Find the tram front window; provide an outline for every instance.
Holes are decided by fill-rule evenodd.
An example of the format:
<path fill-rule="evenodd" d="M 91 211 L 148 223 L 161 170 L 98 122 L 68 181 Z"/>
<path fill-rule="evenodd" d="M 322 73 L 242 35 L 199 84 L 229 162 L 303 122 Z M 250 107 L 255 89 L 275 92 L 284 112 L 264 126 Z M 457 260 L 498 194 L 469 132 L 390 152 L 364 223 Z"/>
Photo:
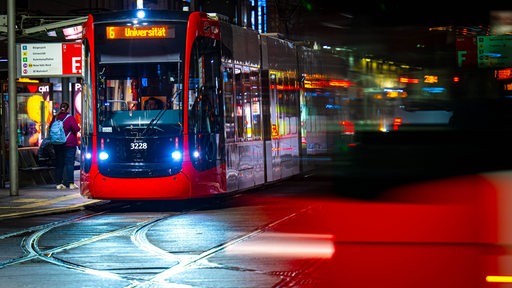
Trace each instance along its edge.
<path fill-rule="evenodd" d="M 103 65 L 99 70 L 104 72 L 99 75 L 98 100 L 99 104 L 98 115 L 99 132 L 121 133 L 127 129 L 145 129 L 151 122 L 152 128 L 164 133 L 181 128 L 182 118 L 182 109 L 180 89 L 181 83 L 176 82 L 178 63 L 145 63 L 143 64 L 121 64 Z"/>

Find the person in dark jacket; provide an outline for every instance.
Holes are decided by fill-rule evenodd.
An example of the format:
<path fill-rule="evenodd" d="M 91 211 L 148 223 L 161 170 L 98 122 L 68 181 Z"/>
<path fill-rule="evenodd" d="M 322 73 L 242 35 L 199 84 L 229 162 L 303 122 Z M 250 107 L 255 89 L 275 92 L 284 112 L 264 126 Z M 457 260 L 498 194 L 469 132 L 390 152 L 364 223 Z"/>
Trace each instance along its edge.
<path fill-rule="evenodd" d="M 74 117 L 66 117 L 69 113 L 70 106 L 68 102 L 62 102 L 58 113 L 54 117 L 49 125 L 49 128 L 56 119 L 61 120 L 65 119 L 63 123 L 63 128 L 67 136 L 67 141 L 63 144 L 53 144 L 56 156 L 56 168 L 55 172 L 56 180 L 56 188 L 60 190 L 68 188 L 71 189 L 78 189 L 78 186 L 74 182 L 74 164 L 78 143 L 78 139 L 77 135 L 80 130 L 78 123 Z"/>

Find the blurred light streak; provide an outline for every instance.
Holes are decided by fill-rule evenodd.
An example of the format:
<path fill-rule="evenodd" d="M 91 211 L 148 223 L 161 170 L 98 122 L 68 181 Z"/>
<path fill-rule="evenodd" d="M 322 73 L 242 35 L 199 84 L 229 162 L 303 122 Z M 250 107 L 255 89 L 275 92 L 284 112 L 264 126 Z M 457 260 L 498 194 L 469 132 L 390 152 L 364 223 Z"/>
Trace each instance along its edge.
<path fill-rule="evenodd" d="M 490 276 L 486 276 L 486 280 L 487 282 L 498 283 L 512 283 L 512 276 L 494 276 L 488 275 Z"/>
<path fill-rule="evenodd" d="M 252 254 L 260 256 L 287 257 L 323 258 L 331 258 L 335 250 L 333 243 L 333 236 L 326 234 L 309 234 L 287 233 L 265 233 L 255 238 L 239 243 L 241 245 L 234 245 L 227 248 L 225 253 L 232 254 Z"/>

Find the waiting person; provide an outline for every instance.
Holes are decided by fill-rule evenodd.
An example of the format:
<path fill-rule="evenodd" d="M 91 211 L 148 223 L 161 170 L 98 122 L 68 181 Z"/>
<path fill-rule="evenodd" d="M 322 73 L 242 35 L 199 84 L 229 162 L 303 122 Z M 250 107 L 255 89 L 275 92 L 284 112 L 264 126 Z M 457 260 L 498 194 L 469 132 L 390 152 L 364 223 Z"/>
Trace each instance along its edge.
<path fill-rule="evenodd" d="M 75 155 L 77 150 L 78 142 L 77 133 L 81 130 L 75 118 L 71 114 L 71 117 L 66 117 L 69 113 L 70 106 L 68 102 L 62 102 L 59 111 L 54 117 L 49 126 L 56 120 L 64 120 L 63 125 L 64 131 L 67 136 L 66 142 L 63 144 L 53 144 L 56 158 L 56 168 L 55 172 L 56 180 L 56 188 L 60 190 L 68 188 L 71 189 L 77 189 L 78 187 L 74 182 L 74 167 Z"/>

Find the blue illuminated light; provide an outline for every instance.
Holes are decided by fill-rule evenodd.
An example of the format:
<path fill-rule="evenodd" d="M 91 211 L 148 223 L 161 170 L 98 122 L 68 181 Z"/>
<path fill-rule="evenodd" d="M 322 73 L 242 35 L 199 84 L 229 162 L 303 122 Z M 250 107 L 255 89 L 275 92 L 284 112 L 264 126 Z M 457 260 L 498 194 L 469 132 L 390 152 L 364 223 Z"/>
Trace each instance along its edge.
<path fill-rule="evenodd" d="M 487 56 L 491 58 L 499 58 L 503 56 L 501 53 L 482 53 L 483 56 Z"/>
<path fill-rule="evenodd" d="M 88 151 L 85 155 L 85 159 L 91 159 L 92 158 L 92 154 L 89 152 Z"/>
<path fill-rule="evenodd" d="M 179 151 L 173 151 L 171 155 L 173 159 L 173 160 L 178 161 L 182 159 L 182 153 Z"/>
<path fill-rule="evenodd" d="M 199 158 L 200 154 L 197 150 L 195 150 L 192 155 L 193 155 L 194 158 Z"/>
<path fill-rule="evenodd" d="M 445 91 L 445 88 L 441 87 L 425 87 L 423 88 L 422 89 L 422 90 L 427 92 L 434 93 L 441 93 Z"/>
<path fill-rule="evenodd" d="M 102 150 L 99 154 L 99 159 L 101 160 L 105 160 L 109 158 L 109 156 L 107 152 L 103 151 Z"/>
<path fill-rule="evenodd" d="M 137 16 L 139 19 L 143 19 L 145 16 L 145 12 L 141 10 L 137 11 Z"/>
<path fill-rule="evenodd" d="M 388 92 L 404 92 L 404 90 L 403 89 L 395 88 L 384 88 L 383 91 Z"/>

